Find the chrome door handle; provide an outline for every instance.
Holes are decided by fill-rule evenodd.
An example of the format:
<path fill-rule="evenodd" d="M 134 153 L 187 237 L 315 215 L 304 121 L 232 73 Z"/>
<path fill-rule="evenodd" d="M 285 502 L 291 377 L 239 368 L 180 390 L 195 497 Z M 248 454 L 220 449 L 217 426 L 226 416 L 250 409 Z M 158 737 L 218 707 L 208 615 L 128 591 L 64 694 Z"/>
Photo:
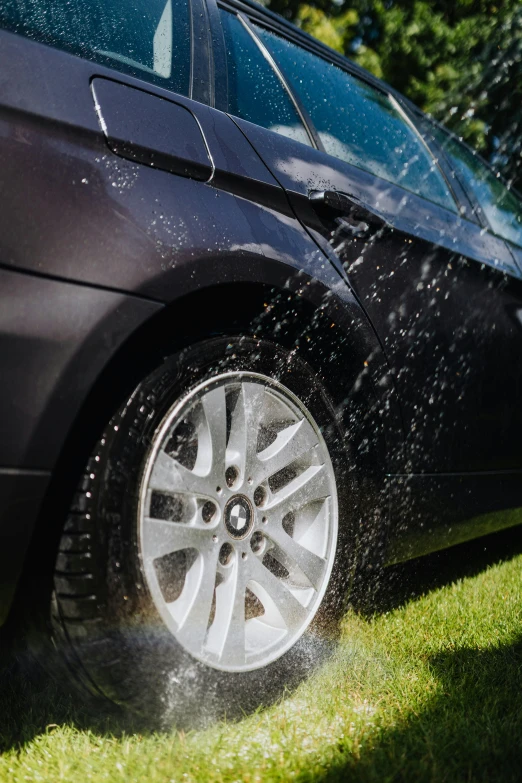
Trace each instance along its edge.
<path fill-rule="evenodd" d="M 356 197 L 339 191 L 331 190 L 325 190 L 323 191 L 311 191 L 308 196 L 309 200 L 318 212 L 323 211 L 327 211 L 335 214 L 336 216 L 341 215 L 343 219 L 343 223 L 350 227 L 349 231 L 355 235 L 361 235 L 363 231 L 362 224 L 366 224 L 366 231 L 369 231 L 371 227 L 378 228 L 388 225 L 385 219 L 360 202 Z"/>

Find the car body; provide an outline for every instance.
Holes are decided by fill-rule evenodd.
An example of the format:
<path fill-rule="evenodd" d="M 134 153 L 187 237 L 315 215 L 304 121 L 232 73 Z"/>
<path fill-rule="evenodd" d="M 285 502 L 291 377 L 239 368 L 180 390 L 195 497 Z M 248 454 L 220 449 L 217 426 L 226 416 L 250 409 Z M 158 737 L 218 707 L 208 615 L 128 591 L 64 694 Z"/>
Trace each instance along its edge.
<path fill-rule="evenodd" d="M 280 316 L 297 347 L 312 343 L 323 358 L 321 371 L 365 425 L 352 424 L 358 439 L 356 472 L 369 481 L 389 564 L 522 522 L 522 413 L 521 409 L 522 231 L 518 226 L 521 205 L 480 160 L 388 86 L 251 0 L 169 2 L 148 4 L 155 31 L 153 62 L 139 61 L 140 41 L 125 41 L 140 2 L 114 6 L 123 21 L 113 40 L 89 41 L 94 5 L 78 1 L 66 12 L 53 0 L 40 20 L 8 2 L 0 13 L 0 94 L 2 209 L 0 213 L 0 428 L 0 619 L 5 622 L 32 543 L 32 564 L 45 540 L 55 541 L 53 514 L 61 492 L 74 480 L 115 405 L 163 351 L 201 336 L 245 331 L 277 340 Z M 317 97 L 322 86 L 340 99 L 323 122 Z M 331 128 L 340 121 L 361 125 L 346 138 Z M 353 364 L 338 360 L 346 343 L 350 345 Z M 299 79 L 308 72 L 311 82 L 300 90 Z M 474 168 L 477 187 L 465 175 Z"/>

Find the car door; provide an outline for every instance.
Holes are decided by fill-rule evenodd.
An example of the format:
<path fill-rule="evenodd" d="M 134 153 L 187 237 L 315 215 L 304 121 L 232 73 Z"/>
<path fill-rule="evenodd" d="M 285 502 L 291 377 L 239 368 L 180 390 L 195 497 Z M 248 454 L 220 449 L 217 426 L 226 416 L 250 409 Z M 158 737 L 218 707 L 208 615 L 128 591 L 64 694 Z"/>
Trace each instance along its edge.
<path fill-rule="evenodd" d="M 520 488 L 522 418 L 518 394 L 522 369 L 512 361 L 520 342 L 521 275 L 503 239 L 484 229 L 450 167 L 439 165 L 402 104 L 376 81 L 351 72 L 341 58 L 261 12 L 224 3 L 218 8 L 229 71 L 228 111 L 284 189 L 297 216 L 331 262 L 336 265 L 370 317 L 391 366 L 400 400 L 405 431 L 404 445 L 388 455 L 391 491 L 392 559 L 401 559 L 518 522 L 522 499 Z M 246 36 L 256 43 L 290 95 L 308 136 L 297 136 L 291 124 L 277 125 L 235 103 L 236 77 L 248 66 L 240 61 L 237 40 Z M 250 105 L 264 86 L 250 85 Z"/>
<path fill-rule="evenodd" d="M 242 28 L 256 39 L 290 91 L 309 131 L 309 139 L 297 139 L 288 128 L 263 128 L 232 110 L 236 121 L 286 191 L 297 214 L 323 248 L 342 267 L 373 322 L 393 366 L 402 401 L 408 440 L 407 451 L 400 456 L 400 464 L 410 472 L 490 470 L 522 466 L 513 422 L 520 437 L 522 420 L 513 418 L 515 399 L 510 393 L 512 374 L 507 361 L 519 336 L 508 305 L 519 300 L 520 273 L 503 242 L 460 214 L 451 186 L 394 98 L 329 61 L 326 54 L 305 49 L 263 25 L 224 8 L 221 12 L 229 52 Z M 491 378 L 505 391 L 505 396 L 492 395 Z"/>

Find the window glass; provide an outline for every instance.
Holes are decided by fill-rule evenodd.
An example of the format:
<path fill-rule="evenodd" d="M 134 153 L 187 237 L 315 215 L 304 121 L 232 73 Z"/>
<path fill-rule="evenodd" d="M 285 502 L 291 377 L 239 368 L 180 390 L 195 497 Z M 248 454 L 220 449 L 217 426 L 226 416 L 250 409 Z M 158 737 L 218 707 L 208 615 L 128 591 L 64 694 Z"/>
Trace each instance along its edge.
<path fill-rule="evenodd" d="M 190 29 L 188 0 L 77 0 L 4 0 L 0 5 L 0 27 L 67 51 L 187 95 L 189 90 L 190 60 Z"/>
<path fill-rule="evenodd" d="M 326 151 L 340 159 L 405 188 L 453 211 L 457 208 L 441 173 L 426 147 L 386 95 L 327 61 L 270 32 L 257 28 L 258 33 L 275 58 L 311 117 Z"/>
<path fill-rule="evenodd" d="M 438 140 L 453 164 L 457 174 L 466 186 L 474 195 L 493 231 L 500 236 L 522 247 L 522 203 L 518 196 L 507 188 L 501 178 L 496 176 L 472 151 L 447 135 L 441 130 L 434 128 L 434 132 Z"/>
<path fill-rule="evenodd" d="M 286 90 L 254 40 L 237 17 L 231 13 L 221 10 L 227 55 L 229 113 L 306 144 L 310 144 L 308 135 Z"/>

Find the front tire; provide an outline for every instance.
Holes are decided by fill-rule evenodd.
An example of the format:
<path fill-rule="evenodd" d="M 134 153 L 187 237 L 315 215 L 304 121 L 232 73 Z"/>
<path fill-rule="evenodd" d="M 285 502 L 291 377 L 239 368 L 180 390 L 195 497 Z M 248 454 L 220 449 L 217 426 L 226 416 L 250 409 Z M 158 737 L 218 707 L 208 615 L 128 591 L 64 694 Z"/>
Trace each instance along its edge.
<path fill-rule="evenodd" d="M 180 725 L 193 725 L 244 712 L 273 700 L 286 687 L 296 684 L 331 647 L 332 631 L 344 610 L 354 563 L 355 547 L 353 506 L 345 488 L 346 455 L 330 395 L 306 362 L 272 343 L 245 338 L 219 339 L 202 342 L 169 358 L 141 383 L 112 419 L 94 451 L 77 492 L 62 535 L 56 567 L 52 618 L 55 640 L 78 677 L 94 691 L 135 712 Z"/>

